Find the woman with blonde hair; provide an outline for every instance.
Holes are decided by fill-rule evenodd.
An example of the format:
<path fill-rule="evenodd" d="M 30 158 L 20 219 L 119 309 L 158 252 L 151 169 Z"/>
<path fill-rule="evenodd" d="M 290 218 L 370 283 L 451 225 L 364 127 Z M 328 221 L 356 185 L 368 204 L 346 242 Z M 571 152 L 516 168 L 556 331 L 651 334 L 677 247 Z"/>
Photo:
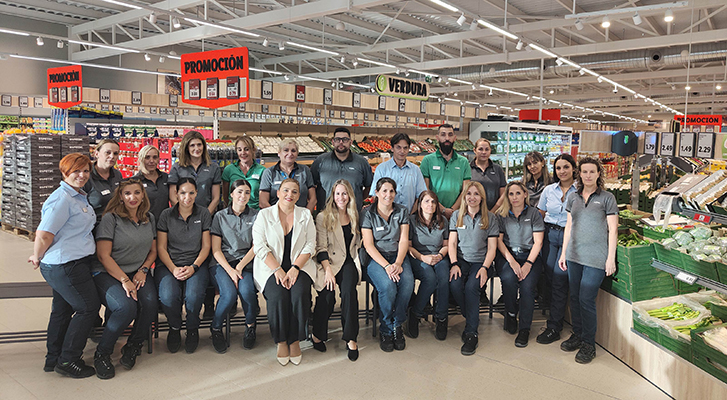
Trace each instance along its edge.
<path fill-rule="evenodd" d="M 334 183 L 331 194 L 327 200 L 325 208 L 316 218 L 317 241 L 316 250 L 318 268 L 315 285 L 318 292 L 313 317 L 313 347 L 317 350 L 326 352 L 325 342 L 328 336 L 328 321 L 335 305 L 335 285 L 339 285 L 341 300 L 342 341 L 346 342 L 349 360 L 354 361 L 358 358 L 357 336 L 359 331 L 358 316 L 358 295 L 356 287 L 361 280 L 361 268 L 358 256 L 361 243 L 355 197 L 352 187 L 348 181 L 341 179 Z"/>
<path fill-rule="evenodd" d="M 498 211 L 500 231 L 498 242 L 498 248 L 501 254 L 497 256 L 496 265 L 497 274 L 500 278 L 505 305 L 505 318 L 504 329 L 511 334 L 519 333 L 514 343 L 516 347 L 527 347 L 534 307 L 536 288 L 543 267 L 540 253 L 543 243 L 545 227 L 542 216 L 536 207 L 528 205 L 528 190 L 522 182 L 515 181 L 509 183 L 506 188 L 506 195 L 502 205 Z M 518 289 L 520 295 L 518 299 Z"/>
<path fill-rule="evenodd" d="M 301 190 L 300 197 L 296 205 L 300 207 L 306 207 L 312 212 L 317 204 L 316 195 L 316 190 L 311 172 L 308 166 L 296 163 L 299 150 L 298 142 L 293 138 L 288 138 L 281 141 L 278 154 L 280 161 L 264 171 L 260 180 L 260 185 L 259 202 L 260 208 L 265 208 L 277 203 L 278 199 L 277 192 L 282 181 L 288 178 L 296 179 L 300 184 Z"/>
<path fill-rule="evenodd" d="M 266 168 L 255 161 L 257 148 L 251 137 L 247 136 L 242 136 L 235 139 L 235 148 L 238 158 L 238 160 L 229 165 L 227 165 L 222 173 L 222 191 L 226 194 L 223 199 L 226 205 L 232 200 L 228 195 L 231 183 L 239 179 L 244 179 L 251 185 L 251 194 L 248 206 L 254 209 L 259 209 L 259 194 L 262 175 Z"/>
<path fill-rule="evenodd" d="M 449 222 L 450 235 L 448 242 L 448 252 L 450 260 L 450 292 L 461 309 L 466 322 L 462 337 L 464 343 L 461 349 L 462 355 L 471 355 L 475 353 L 478 344 L 479 308 L 480 295 L 488 280 L 488 269 L 492 264 L 495 258 L 499 229 L 496 217 L 488 211 L 485 190 L 479 182 L 470 181 L 463 188 L 464 198 L 459 209 L 454 212 Z"/>
<path fill-rule="evenodd" d="M 178 149 L 179 160 L 173 164 L 168 177 L 169 191 L 169 199 L 172 206 L 178 204 L 178 197 L 176 185 L 182 178 L 194 178 L 198 191 L 195 204 L 207 209 L 213 216 L 220 201 L 220 187 L 222 180 L 220 166 L 215 162 L 211 161 L 208 150 L 206 141 L 203 135 L 197 131 L 188 131 L 183 138 Z"/>
<path fill-rule="evenodd" d="M 159 169 L 160 152 L 158 148 L 152 145 L 146 145 L 138 152 L 138 163 L 139 171 L 134 177 L 141 181 L 149 199 L 150 205 L 150 211 L 154 216 L 157 221 L 164 209 L 169 208 L 169 199 L 168 174 Z"/>
<path fill-rule="evenodd" d="M 133 320 L 134 325 L 128 340 L 121 350 L 122 356 L 120 362 L 127 370 L 133 368 L 157 312 L 158 297 L 155 283 L 146 281 L 150 270 L 156 259 L 156 219 L 150 211 L 150 202 L 140 180 L 133 178 L 121 182 L 116 192 L 109 202 L 105 212 L 96 230 L 96 246 L 98 262 L 94 266 L 92 272 L 101 303 L 105 305 L 110 313 L 94 357 L 97 376 L 102 379 L 110 379 L 116 374 L 111 358 L 116 341 Z"/>

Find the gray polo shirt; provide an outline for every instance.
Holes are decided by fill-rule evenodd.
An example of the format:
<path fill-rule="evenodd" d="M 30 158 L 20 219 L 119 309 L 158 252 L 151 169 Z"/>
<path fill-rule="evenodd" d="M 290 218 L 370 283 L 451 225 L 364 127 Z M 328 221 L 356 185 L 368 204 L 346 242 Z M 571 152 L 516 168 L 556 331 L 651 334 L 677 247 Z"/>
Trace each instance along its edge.
<path fill-rule="evenodd" d="M 107 213 L 102 216 L 101 221 L 96 230 L 95 241 L 106 240 L 112 241 L 112 247 L 111 256 L 121 269 L 127 274 L 136 272 L 142 265 L 149 253 L 154 239 L 156 239 L 156 227 L 154 215 L 148 212 L 149 221 L 139 224 L 127 218 L 123 218 L 113 213 Z M 100 263 L 94 263 L 93 272 L 106 272 L 104 266 Z"/>
<path fill-rule="evenodd" d="M 484 171 L 477 166 L 474 160 L 470 163 L 472 177 L 471 180 L 481 183 L 485 189 L 488 209 L 492 209 L 497 202 L 500 196 L 500 188 L 504 188 L 507 184 L 507 182 L 503 168 L 498 164 L 494 162 L 490 158 L 488 167 Z"/>
<path fill-rule="evenodd" d="M 209 231 L 212 221 L 209 211 L 205 208 L 195 204 L 191 215 L 185 220 L 179 215 L 179 205 L 176 205 L 163 211 L 158 222 L 157 227 L 158 231 L 167 233 L 167 250 L 173 263 L 177 266 L 182 266 L 191 265 L 198 256 L 202 246 L 202 236 L 204 231 Z"/>
<path fill-rule="evenodd" d="M 387 221 L 377 212 L 375 204 L 364 210 L 361 225 L 361 229 L 371 229 L 373 233 L 374 241 L 376 248 L 382 253 L 397 253 L 401 232 L 401 225 L 409 225 L 408 213 L 405 206 L 393 203 L 393 210 Z"/>
<path fill-rule="evenodd" d="M 195 170 L 194 166 L 181 167 L 178 162 L 173 164 L 168 177 L 168 184 L 174 186 L 181 178 L 190 177 L 195 179 L 198 193 L 194 204 L 207 208 L 212 200 L 212 186 L 222 183 L 222 172 L 218 164 L 212 161 L 209 166 L 203 163 Z"/>
<path fill-rule="evenodd" d="M 575 192 L 568 196 L 566 207 L 566 211 L 571 214 L 572 223 L 569 242 L 566 254 L 566 260 L 575 262 L 592 268 L 605 269 L 605 265 L 608 255 L 608 234 L 607 215 L 617 215 L 618 209 L 615 197 L 608 191 L 599 189 L 591 195 L 586 203 L 581 193 Z"/>
<path fill-rule="evenodd" d="M 481 213 L 478 212 L 474 219 L 467 213 L 463 219 L 463 226 L 457 226 L 457 222 L 459 214 L 459 210 L 455 210 L 449 222 L 449 228 L 451 232 L 457 232 L 457 253 L 458 259 L 463 259 L 472 264 L 483 265 L 488 249 L 488 237 L 499 237 L 499 226 L 497 218 L 494 214 L 488 212 L 488 227 L 485 229 L 481 229 Z"/>
<path fill-rule="evenodd" d="M 101 219 L 107 205 L 119 184 L 123 178 L 120 172 L 116 169 L 112 168 L 108 179 L 103 179 L 98 173 L 94 164 L 91 170 L 90 178 L 84 186 L 83 190 L 87 193 L 88 202 L 93 208 L 96 214 L 96 225 L 98 225 Z"/>
<path fill-rule="evenodd" d="M 443 241 L 448 239 L 449 235 L 449 221 L 444 217 L 444 225 L 440 228 L 437 226 L 430 228 L 418 221 L 416 215 L 410 215 L 410 228 L 409 237 L 412 243 L 413 248 L 415 249 L 423 255 L 428 255 L 437 254 L 443 246 Z"/>
<path fill-rule="evenodd" d="M 265 170 L 261 177 L 259 190 L 269 192 L 270 194 L 270 204 L 274 205 L 278 202 L 277 192 L 283 180 L 290 178 L 296 179 L 300 184 L 300 197 L 296 204 L 300 207 L 306 207 L 308 199 L 308 189 L 315 186 L 309 166 L 294 163 L 293 169 L 290 176 L 280 169 L 280 161 L 273 166 Z"/>
<path fill-rule="evenodd" d="M 504 243 L 508 248 L 517 252 L 529 251 L 534 246 L 533 232 L 544 232 L 545 228 L 542 216 L 535 206 L 527 206 L 521 213 L 519 217 L 515 217 L 514 213 L 511 210 L 506 217 L 498 216 L 500 232 L 503 236 Z"/>
<path fill-rule="evenodd" d="M 168 174 L 162 171 L 156 170 L 159 175 L 156 182 L 154 182 L 146 178 L 142 173 L 139 173 L 133 177 L 141 180 L 150 202 L 150 212 L 155 215 L 156 220 L 159 220 L 161 213 L 164 209 L 169 208 Z"/>
<path fill-rule="evenodd" d="M 373 177 L 373 173 L 370 165 L 366 159 L 359 155 L 349 152 L 349 156 L 343 161 L 340 161 L 334 151 L 320 155 L 314 162 L 311 167 L 314 183 L 317 187 L 317 210 L 323 210 L 325 206 L 325 201 L 330 194 L 334 183 L 340 179 L 346 179 L 352 186 L 355 194 L 358 211 L 362 209 L 364 196 L 363 189 L 372 185 Z"/>
<path fill-rule="evenodd" d="M 227 261 L 231 263 L 240 261 L 252 247 L 252 229 L 258 213 L 258 210 L 246 206 L 245 210 L 238 216 L 236 216 L 231 206 L 223 211 L 215 213 L 210 230 L 210 234 L 221 237 L 223 243 L 221 247 Z"/>

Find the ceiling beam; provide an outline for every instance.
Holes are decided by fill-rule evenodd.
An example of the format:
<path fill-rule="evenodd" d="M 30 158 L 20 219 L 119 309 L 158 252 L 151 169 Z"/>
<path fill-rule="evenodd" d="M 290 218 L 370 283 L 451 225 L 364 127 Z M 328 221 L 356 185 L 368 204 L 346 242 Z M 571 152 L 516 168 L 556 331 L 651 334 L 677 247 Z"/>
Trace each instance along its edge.
<path fill-rule="evenodd" d="M 116 24 L 121 24 L 136 21 L 140 18 L 150 15 L 150 11 L 143 9 L 132 10 L 121 12 L 115 15 L 98 19 L 93 21 L 77 25 L 71 28 L 71 35 L 84 33 L 93 30 L 101 30 L 109 28 Z M 204 0 L 166 0 L 151 5 L 151 7 L 164 10 L 170 10 L 170 14 L 176 8 L 189 8 L 204 3 Z"/>

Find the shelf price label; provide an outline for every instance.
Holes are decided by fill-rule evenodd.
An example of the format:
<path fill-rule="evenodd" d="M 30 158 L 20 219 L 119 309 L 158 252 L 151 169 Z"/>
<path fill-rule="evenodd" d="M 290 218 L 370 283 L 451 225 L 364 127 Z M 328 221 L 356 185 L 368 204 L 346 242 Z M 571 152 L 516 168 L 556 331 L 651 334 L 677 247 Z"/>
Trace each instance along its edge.
<path fill-rule="evenodd" d="M 690 285 L 692 285 L 696 282 L 697 278 L 696 276 L 689 274 L 685 272 L 680 272 L 674 277 L 677 279 Z"/>
<path fill-rule="evenodd" d="M 679 146 L 679 150 L 678 155 L 681 157 L 694 157 L 695 151 L 695 145 L 694 147 L 696 135 L 697 134 L 689 132 L 682 132 L 680 135 Z"/>
<path fill-rule="evenodd" d="M 661 132 L 660 150 L 659 154 L 663 156 L 674 156 L 675 145 L 675 141 L 676 137 L 675 133 L 669 132 Z"/>
<path fill-rule="evenodd" d="M 696 145 L 697 152 L 696 156 L 700 158 L 714 158 L 714 152 L 715 134 L 713 133 L 705 132 L 703 133 L 698 133 L 697 140 L 697 147 Z"/>
<path fill-rule="evenodd" d="M 110 101 L 110 89 L 99 89 L 99 102 L 104 103 L 109 103 Z"/>
<path fill-rule="evenodd" d="M 707 224 L 711 222 L 712 217 L 709 215 L 704 214 L 700 213 L 695 213 L 693 217 L 694 220 L 700 222 Z"/>
<path fill-rule="evenodd" d="M 656 155 L 657 143 L 657 132 L 645 132 L 645 137 L 644 152 L 645 154 Z"/>

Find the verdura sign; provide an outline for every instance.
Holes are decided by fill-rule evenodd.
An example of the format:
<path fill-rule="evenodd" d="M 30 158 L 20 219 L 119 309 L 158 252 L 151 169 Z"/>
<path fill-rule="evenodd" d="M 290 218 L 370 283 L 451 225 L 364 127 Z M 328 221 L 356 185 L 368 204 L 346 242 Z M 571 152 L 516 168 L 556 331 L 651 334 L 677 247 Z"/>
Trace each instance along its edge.
<path fill-rule="evenodd" d="M 429 83 L 400 78 L 395 76 L 379 75 L 376 80 L 376 90 L 378 94 L 385 96 L 404 98 L 416 100 L 428 100 L 429 94 Z"/>
<path fill-rule="evenodd" d="M 209 108 L 218 108 L 247 101 L 249 97 L 249 66 L 248 49 L 244 47 L 186 54 L 182 55 L 181 62 L 182 102 Z"/>

